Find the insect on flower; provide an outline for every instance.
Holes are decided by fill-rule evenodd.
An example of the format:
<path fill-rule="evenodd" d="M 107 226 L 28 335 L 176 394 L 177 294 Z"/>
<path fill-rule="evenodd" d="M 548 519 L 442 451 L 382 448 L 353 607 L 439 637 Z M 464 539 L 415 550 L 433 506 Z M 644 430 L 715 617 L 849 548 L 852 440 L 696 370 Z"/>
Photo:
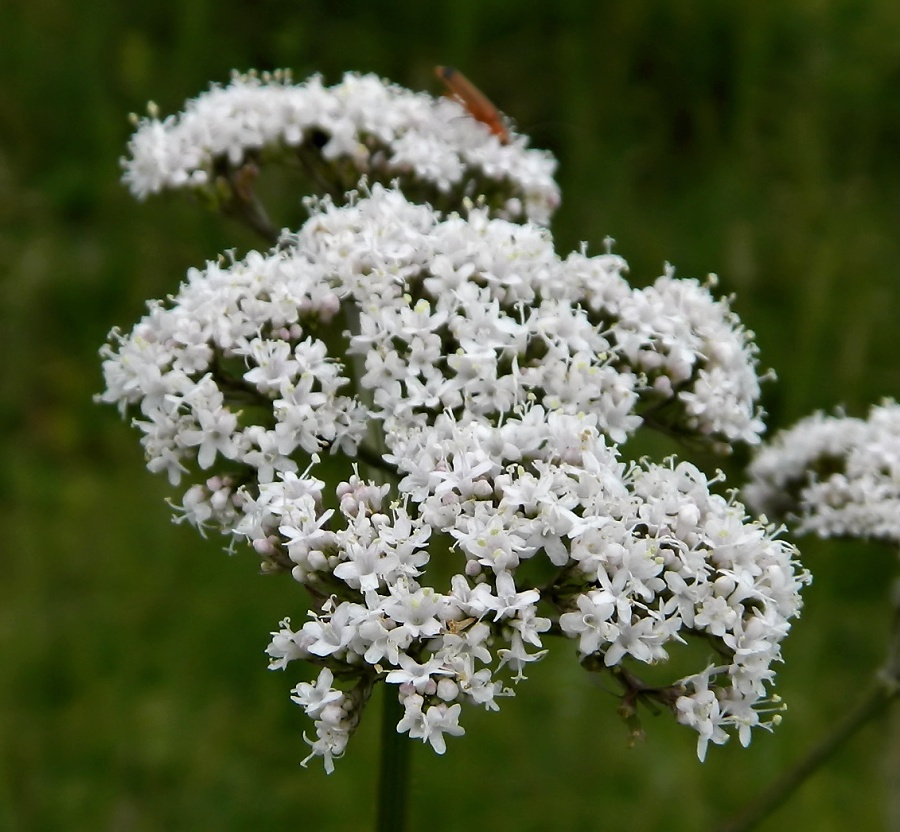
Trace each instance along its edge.
<path fill-rule="evenodd" d="M 461 73 L 452 67 L 442 66 L 437 66 L 435 70 L 436 74 L 444 83 L 450 92 L 466 109 L 472 117 L 486 125 L 503 145 L 509 142 L 509 133 L 498 110 L 486 96 Z"/>

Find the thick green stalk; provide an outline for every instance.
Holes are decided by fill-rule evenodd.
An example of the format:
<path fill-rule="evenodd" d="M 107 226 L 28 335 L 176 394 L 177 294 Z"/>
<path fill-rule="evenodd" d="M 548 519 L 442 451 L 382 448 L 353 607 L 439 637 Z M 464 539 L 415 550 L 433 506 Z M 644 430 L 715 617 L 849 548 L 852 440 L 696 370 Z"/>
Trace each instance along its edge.
<path fill-rule="evenodd" d="M 403 715 L 403 708 L 397 697 L 395 687 L 382 685 L 383 696 L 382 707 L 380 766 L 376 832 L 405 832 L 407 825 L 407 802 L 409 778 L 409 757 L 411 744 L 409 738 L 396 730 L 396 726 Z"/>
<path fill-rule="evenodd" d="M 403 717 L 404 710 L 398 699 L 395 688 L 383 686 L 380 766 L 377 805 L 376 832 L 403 832 L 407 827 L 407 801 L 409 781 L 409 763 L 410 743 L 409 738 L 397 732 L 396 726 Z M 273 246 L 279 239 L 278 231 L 270 222 L 263 206 L 253 191 L 253 182 L 258 171 L 255 166 L 249 164 L 236 171 L 229 171 L 227 178 L 229 192 L 225 212 L 242 222 Z M 380 458 L 386 449 L 381 422 L 370 420 L 368 427 L 368 444 L 360 448 L 358 457 L 360 470 L 364 477 L 378 483 L 390 482 L 396 489 L 396 472 Z M 358 382 L 366 370 L 361 356 L 357 355 L 352 358 L 354 385 L 361 400 L 370 407 L 374 403 L 371 391 L 364 390 Z M 345 307 L 350 330 L 356 334 L 360 331 L 358 310 L 350 300 Z M 316 178 L 320 185 L 323 180 Z"/>
<path fill-rule="evenodd" d="M 393 686 L 382 685 L 383 690 L 379 784 L 378 788 L 376 832 L 403 832 L 407 827 L 407 801 L 409 782 L 409 763 L 410 741 L 408 737 L 397 732 L 396 726 L 403 717 L 404 711 Z M 365 477 L 377 483 L 390 482 L 396 490 L 396 479 L 386 472 L 381 456 L 386 449 L 381 422 L 370 420 L 368 426 L 369 447 L 360 459 L 360 468 Z M 353 362 L 355 386 L 360 399 L 371 407 L 373 403 L 371 391 L 364 390 L 358 382 L 364 372 L 364 367 L 360 356 L 353 356 Z M 360 332 L 358 311 L 351 301 L 347 306 L 347 316 L 351 331 Z"/>

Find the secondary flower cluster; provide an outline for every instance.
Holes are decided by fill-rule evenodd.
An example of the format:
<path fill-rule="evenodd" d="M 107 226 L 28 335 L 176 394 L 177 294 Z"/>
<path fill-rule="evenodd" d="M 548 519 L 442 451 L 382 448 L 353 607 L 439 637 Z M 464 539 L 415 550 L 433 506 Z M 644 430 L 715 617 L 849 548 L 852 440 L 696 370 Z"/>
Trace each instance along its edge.
<path fill-rule="evenodd" d="M 371 75 L 346 74 L 341 82 L 328 88 L 317 75 L 296 86 L 285 72 L 268 75 L 235 75 L 228 86 L 213 85 L 209 91 L 186 103 L 183 113 L 160 121 L 154 112 L 140 121 L 129 145 L 130 158 L 123 159 L 124 180 L 138 198 L 167 189 L 192 188 L 216 195 L 216 185 L 250 162 L 273 161 L 293 163 L 337 199 L 355 187 L 364 173 L 372 183 L 399 180 L 405 192 L 420 201 L 455 209 L 461 196 L 482 197 L 497 215 L 547 224 L 561 197 L 553 176 L 557 162 L 548 152 L 527 148 L 527 137 L 516 135 L 505 145 L 453 99 L 414 92 Z"/>
<path fill-rule="evenodd" d="M 689 464 L 625 464 L 616 448 L 647 421 L 717 442 L 759 441 L 755 347 L 727 305 L 695 281 L 664 276 L 648 289 L 632 289 L 622 277 L 625 262 L 614 254 L 556 256 L 547 230 L 491 217 L 486 207 L 448 216 L 376 185 L 370 195 L 340 207 L 323 201 L 300 230 L 269 253 L 195 270 L 170 301 L 156 304 L 128 336 L 116 332 L 104 351 L 105 399 L 134 414 L 151 469 L 191 483 L 179 509 L 188 521 L 251 541 L 267 570 L 290 570 L 320 604 L 297 630 L 285 619 L 268 649 L 274 668 L 301 658 L 321 666 L 317 680 L 296 686 L 293 697 L 316 723 L 311 752 L 330 768 L 344 750 L 374 683 L 395 684 L 406 713 L 398 728 L 444 752 L 446 735 L 458 735 L 461 704 L 491 708 L 544 652 L 543 638 L 549 630 L 577 639 L 581 656 L 615 672 L 629 663 L 659 664 L 689 634 L 711 641 L 719 658 L 697 673 L 653 690 L 699 733 L 698 754 L 736 730 L 745 744 L 752 726 L 765 723 L 767 688 L 807 576 L 775 529 L 750 520 L 740 502 L 716 495 L 702 473 Z M 383 482 L 363 478 L 345 459 L 382 470 Z"/>
<path fill-rule="evenodd" d="M 877 539 L 893 543 L 900 543 L 900 405 L 889 400 L 872 408 L 867 419 L 815 414 L 779 433 L 759 451 L 749 469 L 751 480 L 744 491 L 748 503 L 772 516 L 788 516 L 798 521 L 798 531 L 825 537 L 840 536 Z"/>

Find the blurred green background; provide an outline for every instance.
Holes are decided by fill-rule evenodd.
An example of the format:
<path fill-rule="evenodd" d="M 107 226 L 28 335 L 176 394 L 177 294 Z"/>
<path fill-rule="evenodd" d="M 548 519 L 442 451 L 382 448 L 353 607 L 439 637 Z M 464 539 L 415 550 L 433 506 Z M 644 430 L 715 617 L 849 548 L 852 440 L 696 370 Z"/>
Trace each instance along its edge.
<path fill-rule="evenodd" d="M 315 71 L 335 83 L 344 70 L 372 71 L 414 88 L 436 90 L 435 63 L 461 67 L 539 145 L 558 155 L 564 203 L 554 227 L 562 253 L 584 240 L 597 252 L 612 234 L 637 283 L 650 282 L 670 260 L 685 277 L 715 272 L 781 380 L 765 393 L 772 429 L 840 403 L 855 415 L 883 396 L 900 396 L 900 3 L 833 0 L 631 2 L 456 0 L 447 3 L 199 0 L 98 4 L 82 0 L 4 0 L 0 5 L 0 417 L 0 522 L 6 571 L 0 585 L 0 830 L 360 830 L 372 825 L 378 716 L 372 710 L 334 775 L 299 768 L 307 722 L 287 698 L 296 676 L 267 672 L 263 650 L 282 615 L 304 618 L 304 595 L 290 580 L 258 578 L 254 556 L 222 554 L 221 543 L 170 523 L 166 484 L 145 471 L 135 433 L 90 398 L 102 388 L 97 351 L 113 325 L 132 326 L 147 300 L 173 290 L 186 269 L 227 248 L 256 246 L 250 235 L 180 198 L 135 203 L 117 181 L 129 129 L 125 116 L 153 98 L 167 114 L 233 69 L 292 67 L 298 80 Z M 417 745 L 413 754 L 412 828 L 435 830 L 701 830 L 713 828 L 828 730 L 860 694 L 883 655 L 887 624 L 887 583 L 896 571 L 896 554 L 872 547 L 802 541 L 804 560 L 817 577 L 787 647 L 777 689 L 790 705 L 783 726 L 742 749 L 735 741 L 697 763 L 694 734 L 665 716 L 646 718 L 647 740 L 630 749 L 610 693 L 578 669 L 571 646 L 557 645 L 499 714 L 467 713 L 468 736 L 452 741 L 443 759 Z M 864 730 L 762 830 L 900 830 L 897 714 Z M 294 197 L 281 222 L 303 217 Z"/>

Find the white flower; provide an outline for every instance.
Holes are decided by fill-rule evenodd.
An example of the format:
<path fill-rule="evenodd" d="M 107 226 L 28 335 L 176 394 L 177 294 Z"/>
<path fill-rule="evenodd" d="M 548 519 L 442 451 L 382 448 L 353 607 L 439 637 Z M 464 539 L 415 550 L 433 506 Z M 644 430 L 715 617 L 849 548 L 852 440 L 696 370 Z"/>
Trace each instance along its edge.
<path fill-rule="evenodd" d="M 314 684 L 299 683 L 294 689 L 291 699 L 301 706 L 309 717 L 314 719 L 319 718 L 326 707 L 343 701 L 344 695 L 338 690 L 331 688 L 334 678 L 333 673 L 327 668 L 323 668 Z"/>
<path fill-rule="evenodd" d="M 459 736 L 464 734 L 465 730 L 458 723 L 461 706 L 457 704 L 450 706 L 444 704 L 432 705 L 423 711 L 421 695 L 405 696 L 404 703 L 406 711 L 405 715 L 397 727 L 399 732 L 408 733 L 411 738 L 419 738 L 431 744 L 435 752 L 442 755 L 446 750 L 446 742 L 443 735 Z"/>
<path fill-rule="evenodd" d="M 437 682 L 434 677 L 438 675 L 448 674 L 452 671 L 442 669 L 442 660 L 432 657 L 428 662 L 421 664 L 405 654 L 399 657 L 400 669 L 391 670 L 384 679 L 387 684 L 399 684 L 404 692 L 414 691 L 426 695 L 434 695 L 437 690 Z"/>
<path fill-rule="evenodd" d="M 560 626 L 566 634 L 579 637 L 579 652 L 585 655 L 597 652 L 601 645 L 609 642 L 615 631 L 609 621 L 616 608 L 615 597 L 606 590 L 594 590 L 580 595 L 576 600 L 578 612 L 563 613 L 560 617 Z"/>
<path fill-rule="evenodd" d="M 680 696 L 676 703 L 679 721 L 694 728 L 698 731 L 697 752 L 698 759 L 703 762 L 706 756 L 708 743 L 712 741 L 717 744 L 721 744 L 727 740 L 728 736 L 722 727 L 722 717 L 717 699 L 714 692 L 708 689 L 702 689 L 692 695 Z"/>
<path fill-rule="evenodd" d="M 312 654 L 318 656 L 341 655 L 356 636 L 357 632 L 355 621 L 363 611 L 359 606 L 348 602 L 340 604 L 331 615 L 322 618 L 317 617 L 304 624 L 303 630 L 309 640 L 308 650 Z"/>
<path fill-rule="evenodd" d="M 195 414 L 198 424 L 197 429 L 182 430 L 179 436 L 181 443 L 187 447 L 198 446 L 197 460 L 200 467 L 205 470 L 211 467 L 218 453 L 227 458 L 231 458 L 236 454 L 235 430 L 237 426 L 237 416 L 224 408 L 214 410 L 196 409 Z"/>
<path fill-rule="evenodd" d="M 539 600 L 540 593 L 533 589 L 522 592 L 517 590 L 513 576 L 508 573 L 501 573 L 496 576 L 497 597 L 492 597 L 487 607 L 494 612 L 494 620 L 498 621 L 515 617 L 525 609 L 533 609 L 533 605 Z"/>
<path fill-rule="evenodd" d="M 288 663 L 295 660 L 309 658 L 309 653 L 307 647 L 309 639 L 302 631 L 296 632 L 290 629 L 290 619 L 284 619 L 280 624 L 281 629 L 271 634 L 273 638 L 266 651 L 270 658 L 269 668 L 274 670 L 279 669 L 284 669 Z"/>

